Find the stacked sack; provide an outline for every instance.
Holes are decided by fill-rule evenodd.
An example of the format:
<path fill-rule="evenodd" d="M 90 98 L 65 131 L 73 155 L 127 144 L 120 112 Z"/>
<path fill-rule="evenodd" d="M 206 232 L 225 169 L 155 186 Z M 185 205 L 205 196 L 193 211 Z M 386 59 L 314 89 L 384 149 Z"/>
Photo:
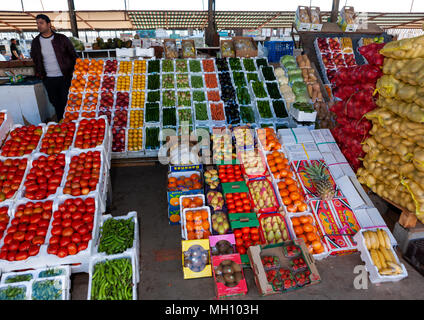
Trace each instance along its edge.
<path fill-rule="evenodd" d="M 375 44 L 375 43 L 359 48 L 359 50 L 364 56 L 369 63 L 364 65 L 344 68 L 340 68 L 335 76 L 331 81 L 334 88 L 333 94 L 340 100 L 329 109 L 336 115 L 337 127 L 331 131 L 342 152 L 348 161 L 352 168 L 356 171 L 361 167 L 361 160 L 365 154 L 362 149 L 362 143 L 367 137 L 372 126 L 370 121 L 364 118 L 364 114 L 376 108 L 375 100 L 373 96 L 375 89 L 377 79 L 382 75 L 381 71 L 381 67 L 383 63 L 383 57 L 378 52 L 385 44 Z"/>
<path fill-rule="evenodd" d="M 373 127 L 370 132 L 371 136 L 364 143 L 363 150 L 367 153 L 363 162 L 364 167 L 357 171 L 359 181 L 371 188 L 374 192 L 415 213 L 420 220 L 424 223 L 424 58 L 424 36 L 406 39 L 389 43 L 379 52 L 385 56 L 383 71 L 384 75 L 377 81 L 376 89 L 379 93 L 379 97 L 376 103 L 380 107 L 366 114 L 366 118 L 373 122 Z"/>

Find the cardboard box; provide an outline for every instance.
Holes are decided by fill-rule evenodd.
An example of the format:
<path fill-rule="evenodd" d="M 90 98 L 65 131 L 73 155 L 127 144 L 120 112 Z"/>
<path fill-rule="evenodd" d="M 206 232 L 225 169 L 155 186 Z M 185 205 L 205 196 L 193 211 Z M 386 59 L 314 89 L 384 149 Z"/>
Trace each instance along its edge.
<path fill-rule="evenodd" d="M 222 255 L 231 254 L 236 253 L 235 244 L 235 239 L 234 234 L 227 234 L 223 235 L 214 235 L 209 237 L 209 243 L 211 251 L 211 256 Z M 223 245 L 226 246 L 227 244 L 232 247 L 232 252 L 230 253 L 222 253 L 222 251 L 220 251 L 218 247 Z"/>
<path fill-rule="evenodd" d="M 254 40 L 250 37 L 235 36 L 237 37 L 232 37 L 232 40 L 234 44 L 235 52 L 236 57 L 245 57 L 249 58 L 252 57 L 256 57 L 258 54 L 258 48 Z"/>
<path fill-rule="evenodd" d="M 309 12 L 311 20 L 311 26 L 310 30 L 313 31 L 321 31 L 323 24 L 322 22 L 320 8 L 315 6 L 311 6 L 310 8 L 309 6 Z"/>
<path fill-rule="evenodd" d="M 337 22 L 338 24 L 341 28 L 343 32 L 354 32 L 358 29 L 359 25 L 357 22 L 356 15 L 354 11 L 354 8 L 350 6 L 344 6 L 340 12 Z"/>
<path fill-rule="evenodd" d="M 311 30 L 311 21 L 309 13 L 309 8 L 304 6 L 298 6 L 295 16 L 295 21 L 296 29 L 299 31 L 307 31 Z"/>
<path fill-rule="evenodd" d="M 184 279 L 188 279 L 208 277 L 212 277 L 212 272 L 210 260 L 210 254 L 209 239 L 202 239 L 200 240 L 186 240 L 182 241 L 182 260 Z M 190 267 L 188 263 L 191 257 L 192 258 L 191 252 L 196 252 L 195 255 L 197 254 L 202 259 L 206 260 L 198 267 L 194 266 Z M 206 252 L 206 258 L 202 258 L 202 255 L 199 255 L 199 250 L 195 250 L 200 246 L 200 251 Z M 201 266 L 204 266 L 203 270 Z M 199 272 L 198 269 L 201 269 Z"/>
<path fill-rule="evenodd" d="M 235 51 L 234 44 L 232 40 L 221 40 L 220 43 L 221 56 L 224 58 L 234 58 L 235 56 Z"/>
<path fill-rule="evenodd" d="M 185 58 L 196 58 L 196 54 L 195 43 L 193 39 L 184 39 L 180 42 L 182 42 L 182 57 Z"/>
<path fill-rule="evenodd" d="M 165 58 L 170 59 L 174 59 L 178 58 L 178 51 L 175 39 L 164 39 L 163 42 L 164 50 L 165 54 Z"/>
<path fill-rule="evenodd" d="M 229 287 L 222 283 L 217 281 L 217 276 L 219 276 L 218 271 L 217 271 L 219 267 L 222 262 L 226 263 L 227 259 L 228 260 L 232 261 L 237 264 L 241 267 L 242 262 L 239 254 L 230 254 L 232 255 L 212 256 L 212 267 L 213 275 L 215 283 L 216 295 L 218 299 L 227 297 L 240 296 L 244 296 L 248 292 L 247 285 L 242 268 L 237 272 L 241 272 L 242 277 L 238 284 L 233 287 Z"/>
<path fill-rule="evenodd" d="M 248 253 L 249 261 L 253 270 L 255 282 L 259 292 L 263 296 L 287 292 L 319 283 L 321 279 L 315 264 L 313 257 L 309 254 L 304 242 L 302 239 L 298 239 L 270 245 L 253 246 L 249 248 Z M 278 257 L 280 268 L 290 271 L 290 278 L 289 279 L 292 285 L 294 279 L 295 286 L 285 289 L 283 281 L 283 287 L 279 288 L 272 283 L 268 282 L 266 271 L 261 258 L 264 256 L 273 256 Z M 303 268 L 303 270 L 295 271 L 292 266 L 293 260 L 301 257 L 306 264 L 306 268 Z M 301 249 L 298 256 L 290 257 L 285 253 L 285 249 L 289 246 L 295 246 Z M 303 285 L 295 279 L 297 275 L 306 271 L 311 272 L 306 278 L 310 279 Z"/>

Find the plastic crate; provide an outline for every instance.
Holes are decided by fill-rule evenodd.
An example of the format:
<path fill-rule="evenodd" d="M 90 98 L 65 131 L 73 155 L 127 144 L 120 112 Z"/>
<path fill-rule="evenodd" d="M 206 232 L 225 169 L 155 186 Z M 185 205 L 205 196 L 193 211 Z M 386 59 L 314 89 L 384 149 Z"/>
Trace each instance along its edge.
<path fill-rule="evenodd" d="M 403 257 L 406 261 L 416 269 L 420 274 L 424 276 L 424 239 L 419 239 L 415 240 L 411 240 L 408 245 L 407 249 Z"/>
<path fill-rule="evenodd" d="M 264 43 L 264 47 L 268 49 L 268 61 L 272 63 L 279 62 L 280 58 L 284 55 L 293 55 L 294 49 L 294 42 L 292 41 L 269 41 Z"/>

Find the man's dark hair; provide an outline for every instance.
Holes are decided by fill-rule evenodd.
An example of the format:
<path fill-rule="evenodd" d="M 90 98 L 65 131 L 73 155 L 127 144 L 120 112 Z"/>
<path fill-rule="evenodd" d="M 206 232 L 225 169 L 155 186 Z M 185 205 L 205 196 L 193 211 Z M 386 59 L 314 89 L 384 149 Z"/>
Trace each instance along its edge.
<path fill-rule="evenodd" d="M 16 40 L 16 39 L 13 38 L 9 41 L 12 42 Z"/>
<path fill-rule="evenodd" d="M 38 14 L 36 17 L 36 20 L 41 19 L 45 20 L 47 24 L 48 23 L 52 23 L 51 22 L 50 18 L 46 15 L 42 14 Z"/>

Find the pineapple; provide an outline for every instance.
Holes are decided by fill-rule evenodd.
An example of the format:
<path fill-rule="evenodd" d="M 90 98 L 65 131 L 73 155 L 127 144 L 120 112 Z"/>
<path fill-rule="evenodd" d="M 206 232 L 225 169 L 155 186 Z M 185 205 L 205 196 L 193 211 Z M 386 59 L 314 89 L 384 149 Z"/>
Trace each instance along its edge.
<path fill-rule="evenodd" d="M 326 166 L 321 161 L 320 164 L 314 163 L 316 164 L 310 164 L 304 169 L 313 184 L 317 190 L 318 193 L 322 200 L 326 200 L 327 201 L 332 200 L 335 194 L 335 191 L 331 182 L 329 174 L 325 170 Z"/>

